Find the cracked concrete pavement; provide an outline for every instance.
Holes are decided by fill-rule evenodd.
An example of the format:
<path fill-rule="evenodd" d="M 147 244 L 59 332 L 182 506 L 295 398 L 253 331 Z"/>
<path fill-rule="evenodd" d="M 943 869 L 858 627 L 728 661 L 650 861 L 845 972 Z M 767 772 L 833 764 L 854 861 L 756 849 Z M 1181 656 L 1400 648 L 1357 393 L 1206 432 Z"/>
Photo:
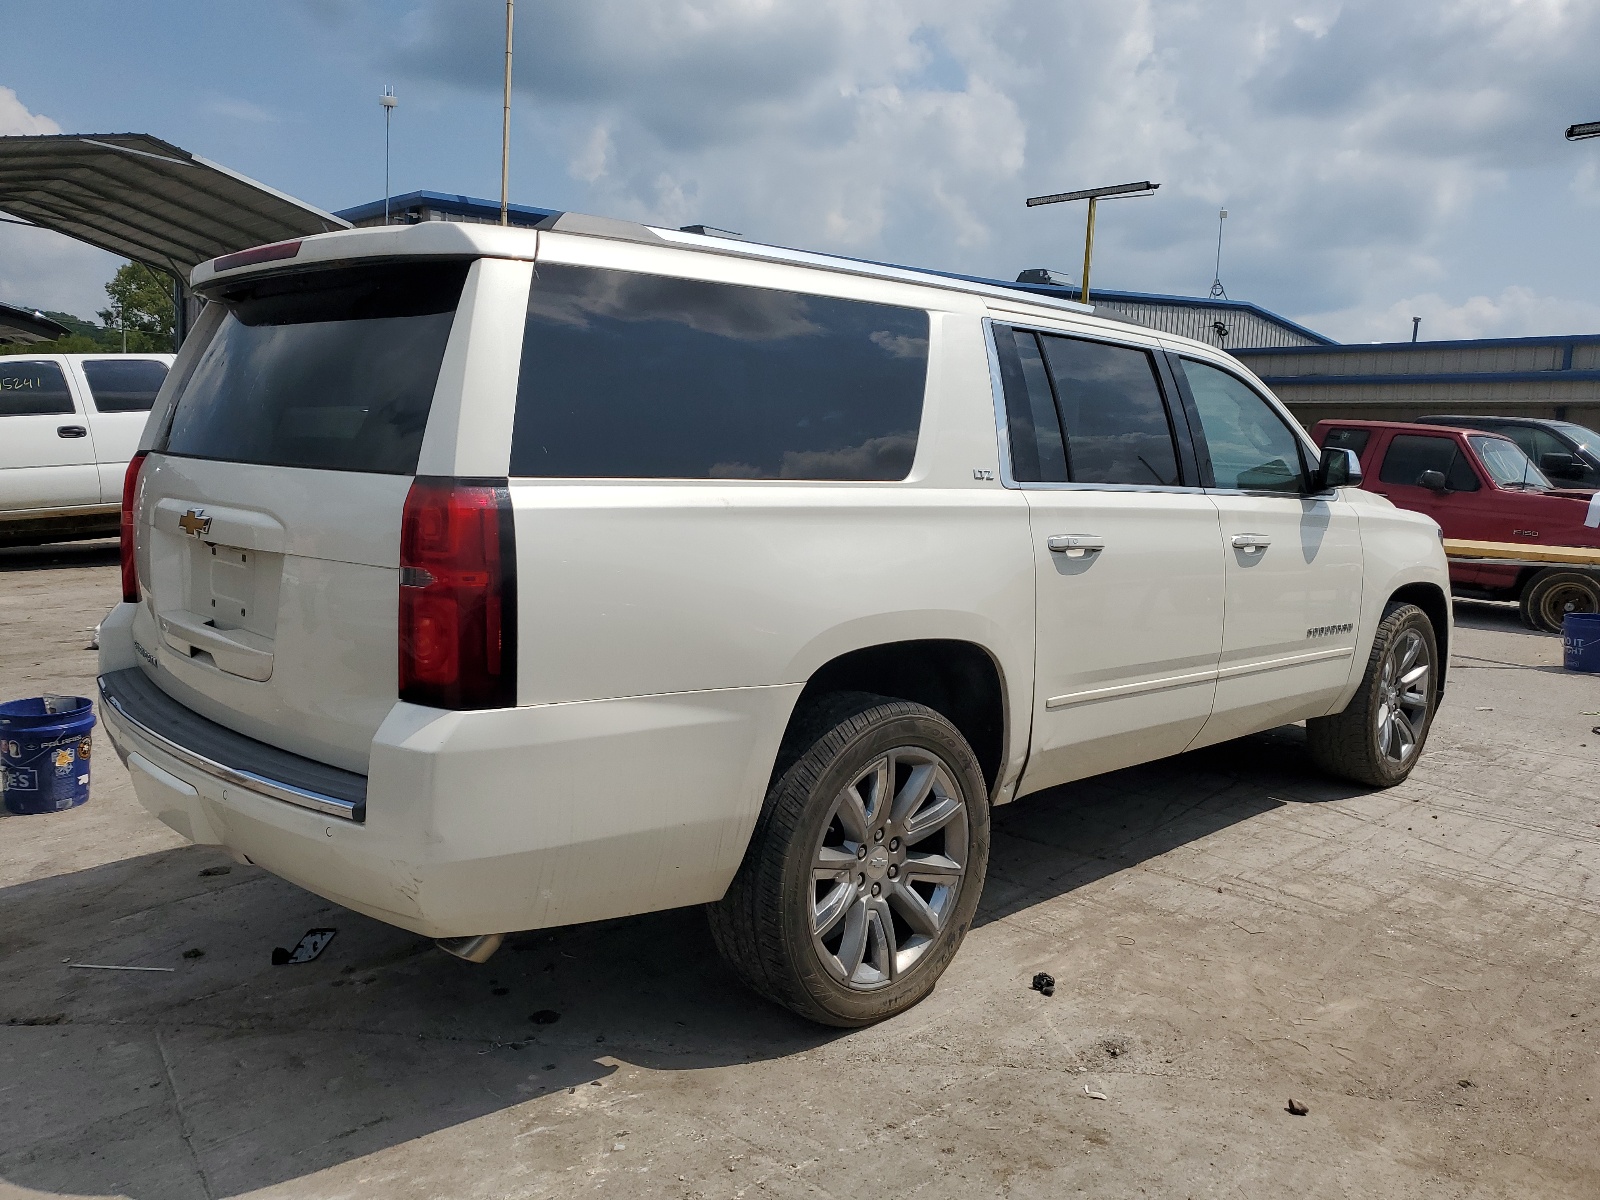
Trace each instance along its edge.
<path fill-rule="evenodd" d="M 101 738 L 90 804 L 71 813 L 0 821 L 0 1200 L 28 1197 L 526 1197 L 574 1194 L 702 1197 L 845 1195 L 1179 1197 L 1592 1197 L 1600 1194 L 1600 767 L 1600 679 L 1561 672 L 1558 640 L 1524 632 L 1504 606 L 1461 604 L 1448 696 L 1421 766 L 1405 786 L 1376 794 L 1317 776 L 1293 727 L 1034 796 L 997 811 L 989 881 L 979 921 L 934 996 L 902 1018 L 853 1033 L 811 1027 L 741 991 L 719 962 L 695 910 L 515 936 L 492 962 L 478 967 L 179 838 L 138 808 L 124 770 Z M 0 551 L 0 694 L 92 693 L 90 631 L 117 588 L 115 549 L 102 544 Z M 316 963 L 272 968 L 269 951 L 322 924 L 340 932 Z M 82 961 L 175 968 L 146 974 L 70 970 Z M 1059 981 L 1052 999 L 1028 988 L 1041 969 Z"/>

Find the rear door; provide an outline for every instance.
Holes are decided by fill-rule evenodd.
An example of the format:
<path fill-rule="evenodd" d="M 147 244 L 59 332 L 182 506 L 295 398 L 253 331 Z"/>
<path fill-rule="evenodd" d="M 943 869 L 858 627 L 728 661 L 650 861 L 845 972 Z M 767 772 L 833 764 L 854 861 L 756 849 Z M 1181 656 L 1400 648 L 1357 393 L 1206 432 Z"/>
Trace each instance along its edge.
<path fill-rule="evenodd" d="M 87 401 L 86 414 L 96 450 L 101 503 L 119 505 L 126 466 L 136 449 L 149 412 L 170 366 L 171 356 L 104 355 L 75 357 L 72 361 L 80 391 Z"/>
<path fill-rule="evenodd" d="M 1223 621 L 1223 561 L 1216 507 L 1200 487 L 1180 414 L 1171 408 L 1172 390 L 1159 353 L 1147 348 L 996 325 L 993 329 L 1004 392 L 1012 480 L 1028 499 L 1034 551 L 1037 637 L 1032 744 L 1021 787 L 1024 792 L 1180 752 L 1199 732 L 1211 711 Z"/>
<path fill-rule="evenodd" d="M 1279 409 L 1242 378 L 1211 363 L 1183 357 L 1180 361 L 1186 399 L 1219 515 L 1226 566 L 1226 613 L 1214 711 L 1199 739 L 1205 745 L 1324 712 L 1349 679 L 1361 608 L 1363 562 L 1358 517 L 1337 490 L 1314 494 L 1310 485 L 1312 463 L 1302 435 Z"/>
<path fill-rule="evenodd" d="M 399 538 L 404 499 L 412 483 L 469 263 L 429 260 L 309 269 L 248 277 L 212 290 L 211 302 L 227 309 L 194 364 L 142 470 L 138 513 L 141 608 L 133 626 L 142 667 L 164 691 L 204 716 L 261 741 L 353 771 L 365 772 L 372 736 L 396 700 Z"/>
<path fill-rule="evenodd" d="M 73 391 L 63 357 L 0 357 L 0 513 L 89 507 L 100 504 L 95 445 L 86 417 Z"/>

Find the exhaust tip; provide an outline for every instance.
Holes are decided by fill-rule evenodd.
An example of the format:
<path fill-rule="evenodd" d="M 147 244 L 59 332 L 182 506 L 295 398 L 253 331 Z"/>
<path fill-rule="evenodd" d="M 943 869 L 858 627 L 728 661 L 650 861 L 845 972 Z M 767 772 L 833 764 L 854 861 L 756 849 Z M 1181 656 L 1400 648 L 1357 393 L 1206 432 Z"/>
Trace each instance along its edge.
<path fill-rule="evenodd" d="M 453 956 L 466 961 L 480 964 L 486 962 L 502 945 L 506 935 L 501 933 L 437 939 L 435 946 Z"/>

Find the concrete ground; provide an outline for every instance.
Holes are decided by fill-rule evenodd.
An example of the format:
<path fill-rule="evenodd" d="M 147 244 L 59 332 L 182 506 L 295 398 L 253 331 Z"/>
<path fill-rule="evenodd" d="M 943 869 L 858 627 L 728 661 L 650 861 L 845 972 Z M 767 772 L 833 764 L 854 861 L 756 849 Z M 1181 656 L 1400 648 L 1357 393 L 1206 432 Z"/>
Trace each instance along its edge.
<path fill-rule="evenodd" d="M 190 847 L 137 807 L 124 770 L 101 740 L 91 803 L 71 813 L 0 820 L 0 1196 L 261 1197 L 801 1196 L 1234 1197 L 1600 1197 L 1600 761 L 1600 680 L 1561 672 L 1557 639 L 1525 633 L 1502 606 L 1462 605 L 1448 697 L 1421 765 L 1406 786 L 1373 794 L 1317 776 L 1294 727 L 1035 796 L 998 811 L 989 883 L 979 921 L 935 995 L 904 1017 L 851 1034 L 811 1027 L 741 991 L 717 960 L 699 914 L 689 910 L 518 937 L 484 967 L 455 962 L 416 937 L 337 908 L 257 870 Z M 90 631 L 117 589 L 116 551 L 103 544 L 0 553 L 0 693 L 11 698 L 52 690 L 91 694 Z M 271 967 L 269 952 L 321 924 L 339 929 L 329 950 L 308 966 Z M 174 967 L 170 974 L 71 970 L 68 961 Z M 1053 999 L 1028 989 L 1037 970 L 1060 981 Z"/>

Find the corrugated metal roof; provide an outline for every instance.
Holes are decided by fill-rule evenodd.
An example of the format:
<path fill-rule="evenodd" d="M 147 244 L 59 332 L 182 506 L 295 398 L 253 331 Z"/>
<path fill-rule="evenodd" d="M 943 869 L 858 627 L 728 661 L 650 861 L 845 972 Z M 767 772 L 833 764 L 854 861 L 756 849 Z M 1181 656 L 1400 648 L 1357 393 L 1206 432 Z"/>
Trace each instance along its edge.
<path fill-rule="evenodd" d="M 152 136 L 130 133 L 102 135 L 0 136 L 0 211 L 187 279 L 194 265 L 242 248 L 349 227 L 349 222 Z"/>
<path fill-rule="evenodd" d="M 0 303 L 0 344 L 28 344 L 51 340 L 68 335 L 72 331 L 38 311 Z"/>

